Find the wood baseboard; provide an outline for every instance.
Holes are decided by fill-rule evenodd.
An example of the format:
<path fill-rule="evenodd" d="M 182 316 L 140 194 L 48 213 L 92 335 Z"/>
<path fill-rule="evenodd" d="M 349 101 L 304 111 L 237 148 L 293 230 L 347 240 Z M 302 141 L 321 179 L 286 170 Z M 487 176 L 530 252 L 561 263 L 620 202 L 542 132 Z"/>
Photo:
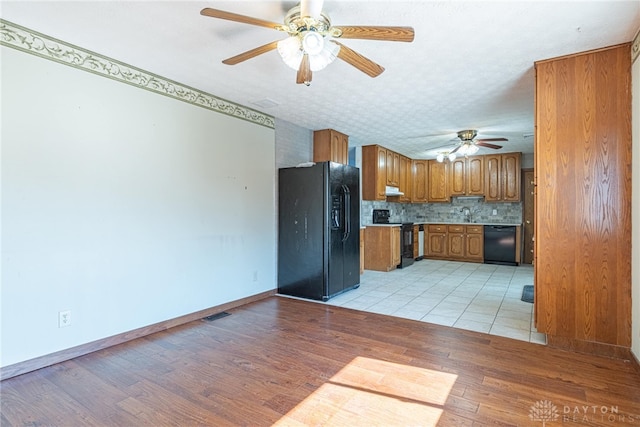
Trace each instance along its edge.
<path fill-rule="evenodd" d="M 71 359 L 99 350 L 116 345 L 187 323 L 227 310 L 231 309 L 275 295 L 276 289 L 261 293 L 192 313 L 119 334 L 39 357 L 0 368 L 0 381 Z"/>
<path fill-rule="evenodd" d="M 633 352 L 630 352 L 631 356 L 631 362 L 637 372 L 640 373 L 640 361 Z"/>
<path fill-rule="evenodd" d="M 626 347 L 603 343 L 587 341 L 563 337 L 555 336 L 547 334 L 547 346 L 580 353 L 602 356 L 630 361 L 634 358 L 630 348 Z"/>

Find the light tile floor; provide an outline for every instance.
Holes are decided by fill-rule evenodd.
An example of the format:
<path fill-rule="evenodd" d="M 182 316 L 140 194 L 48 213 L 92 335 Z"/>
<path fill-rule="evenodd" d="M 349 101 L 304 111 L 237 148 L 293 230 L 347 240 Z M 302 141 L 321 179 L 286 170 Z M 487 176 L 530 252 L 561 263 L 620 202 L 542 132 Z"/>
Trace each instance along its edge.
<path fill-rule="evenodd" d="M 533 269 L 531 265 L 510 266 L 434 260 L 418 261 L 407 268 L 386 272 L 366 270 L 361 277 L 360 287 L 330 299 L 326 304 L 406 318 L 527 341 L 546 345 L 546 335 L 536 331 L 533 321 L 533 304 L 520 301 L 523 285 L 533 285 Z"/>

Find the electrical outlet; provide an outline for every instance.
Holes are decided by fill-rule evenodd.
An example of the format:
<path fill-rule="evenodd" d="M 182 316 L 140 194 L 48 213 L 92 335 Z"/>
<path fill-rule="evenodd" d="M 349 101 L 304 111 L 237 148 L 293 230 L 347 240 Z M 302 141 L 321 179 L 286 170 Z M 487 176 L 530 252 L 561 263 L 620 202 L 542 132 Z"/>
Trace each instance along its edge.
<path fill-rule="evenodd" d="M 493 209 L 492 214 L 492 215 L 496 216 L 498 214 L 497 209 Z"/>
<path fill-rule="evenodd" d="M 58 326 L 59 328 L 66 327 L 71 325 L 71 310 L 65 310 L 59 312 L 58 322 Z"/>

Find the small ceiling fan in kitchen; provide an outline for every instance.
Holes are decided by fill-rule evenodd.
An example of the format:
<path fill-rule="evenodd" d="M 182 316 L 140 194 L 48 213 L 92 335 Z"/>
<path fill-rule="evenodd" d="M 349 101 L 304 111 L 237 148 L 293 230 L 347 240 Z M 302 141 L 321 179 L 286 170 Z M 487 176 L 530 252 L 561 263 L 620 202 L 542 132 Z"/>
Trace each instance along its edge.
<path fill-rule="evenodd" d="M 478 130 L 463 130 L 456 133 L 460 140 L 456 147 L 449 151 L 443 152 L 439 152 L 436 157 L 437 161 L 443 162 L 445 158 L 449 159 L 451 161 L 455 160 L 456 154 L 460 154 L 464 156 L 473 155 L 478 151 L 480 147 L 484 147 L 494 149 L 499 149 L 503 146 L 490 143 L 493 142 L 505 142 L 509 140 L 505 138 L 493 138 L 475 139 L 477 135 Z"/>
<path fill-rule="evenodd" d="M 312 79 L 312 72 L 321 70 L 338 58 L 372 77 L 376 77 L 384 71 L 383 67 L 337 41 L 336 39 L 360 39 L 386 41 L 412 42 L 414 38 L 414 30 L 410 27 L 384 26 L 332 26 L 328 15 L 322 11 L 323 0 L 302 0 L 300 4 L 289 10 L 282 24 L 211 8 L 206 8 L 201 11 L 201 15 L 269 28 L 286 33 L 286 39 L 271 42 L 223 60 L 223 64 L 234 65 L 276 49 L 285 63 L 297 71 L 296 83 L 309 85 Z"/>

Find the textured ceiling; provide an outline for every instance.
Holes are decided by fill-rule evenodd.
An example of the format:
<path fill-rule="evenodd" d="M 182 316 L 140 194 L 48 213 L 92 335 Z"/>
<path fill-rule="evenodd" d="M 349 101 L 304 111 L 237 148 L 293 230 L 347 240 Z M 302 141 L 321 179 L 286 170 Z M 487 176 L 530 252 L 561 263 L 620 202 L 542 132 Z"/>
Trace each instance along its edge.
<path fill-rule="evenodd" d="M 329 15 L 334 25 L 389 25 L 414 27 L 416 36 L 413 43 L 404 43 L 345 39 L 341 42 L 387 69 L 378 78 L 371 78 L 340 60 L 315 73 L 310 87 L 295 84 L 295 71 L 288 68 L 273 51 L 234 66 L 223 65 L 222 60 L 253 48 L 285 37 L 284 33 L 265 28 L 200 16 L 203 7 L 211 7 L 280 23 L 287 11 L 298 3 L 287 1 L 213 1 L 180 1 L 85 1 L 2 1 L 0 13 L 3 19 L 118 60 L 312 130 L 332 128 L 350 135 L 350 145 L 380 144 L 413 158 L 433 158 L 433 148 L 450 144 L 459 129 L 478 129 L 478 138 L 505 137 L 509 139 L 501 151 L 533 152 L 534 61 L 629 42 L 640 28 L 640 1 L 634 1 L 329 1 L 325 1 L 323 10 Z M 278 104 L 268 107 L 260 106 L 263 101 Z M 483 148 L 479 154 L 485 154 L 494 150 Z"/>

